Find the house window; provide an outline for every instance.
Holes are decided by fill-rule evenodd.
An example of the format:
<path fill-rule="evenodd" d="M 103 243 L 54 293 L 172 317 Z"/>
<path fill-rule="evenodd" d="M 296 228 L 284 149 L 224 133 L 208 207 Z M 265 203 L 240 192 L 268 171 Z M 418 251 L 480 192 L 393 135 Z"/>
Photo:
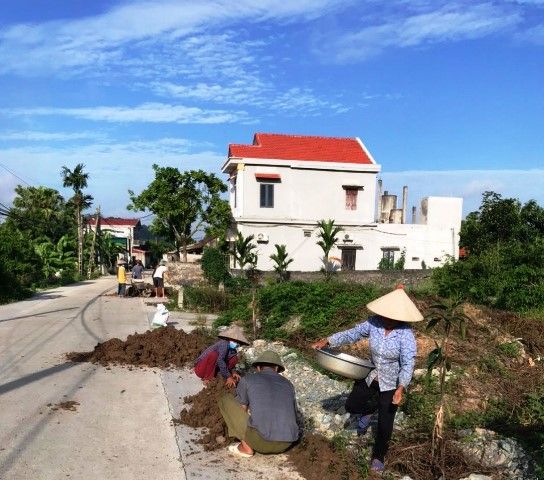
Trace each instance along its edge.
<path fill-rule="evenodd" d="M 356 248 L 344 248 L 341 250 L 342 254 L 341 260 L 342 262 L 342 270 L 355 270 L 356 254 Z"/>
<path fill-rule="evenodd" d="M 394 264 L 395 260 L 395 250 L 393 249 L 383 249 L 383 257 L 388 263 L 393 264 Z"/>
<path fill-rule="evenodd" d="M 357 208 L 357 201 L 358 189 L 354 188 L 345 188 L 345 206 L 346 210 L 356 210 Z"/>
<path fill-rule="evenodd" d="M 233 176 L 235 177 L 232 177 L 232 187 L 234 204 L 234 208 L 237 208 L 237 176 Z"/>
<path fill-rule="evenodd" d="M 260 183 L 260 208 L 274 208 L 274 184 L 264 183 Z"/>

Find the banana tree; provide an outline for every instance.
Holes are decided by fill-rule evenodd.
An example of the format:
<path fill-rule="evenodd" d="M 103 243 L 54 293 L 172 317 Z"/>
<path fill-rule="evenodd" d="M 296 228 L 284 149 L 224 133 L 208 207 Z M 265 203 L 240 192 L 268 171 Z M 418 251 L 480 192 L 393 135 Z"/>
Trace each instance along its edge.
<path fill-rule="evenodd" d="M 38 241 L 35 245 L 35 250 L 42 262 L 42 269 L 45 279 L 50 278 L 65 270 L 73 270 L 77 265 L 73 242 L 67 235 L 60 238 L 56 245 L 47 240 Z"/>

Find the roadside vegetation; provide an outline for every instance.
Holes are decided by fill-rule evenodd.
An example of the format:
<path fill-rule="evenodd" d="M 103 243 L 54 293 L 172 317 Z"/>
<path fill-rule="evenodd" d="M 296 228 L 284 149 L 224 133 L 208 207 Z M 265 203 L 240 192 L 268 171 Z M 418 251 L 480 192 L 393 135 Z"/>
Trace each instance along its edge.
<path fill-rule="evenodd" d="M 448 478 L 455 478 L 455 466 L 467 466 L 463 432 L 484 428 L 517 439 L 534 458 L 537 478 L 544 477 L 544 223 L 544 210 L 534 202 L 521 203 L 486 191 L 479 210 L 468 215 L 462 226 L 461 245 L 469 255 L 460 261 L 450 260 L 444 267 L 433 269 L 430 279 L 410 292 L 427 319 L 417 325 L 418 353 L 416 368 L 421 372 L 413 382 L 402 409 L 407 415 L 408 426 L 395 438 L 389 459 L 398 472 L 417 478 L 435 478 L 445 473 Z M 255 269 L 257 251 L 253 239 L 239 234 L 236 240 L 236 259 L 239 272 L 233 276 L 225 267 L 225 251 L 207 251 L 204 258 L 216 258 L 215 263 L 202 262 L 208 285 L 187 287 L 185 291 L 186 307 L 196 310 L 218 312 L 216 327 L 237 322 L 251 332 L 256 315 L 259 338 L 281 340 L 310 357 L 309 344 L 313 340 L 351 326 L 370 315 L 364 305 L 386 292 L 376 285 L 342 282 L 332 269 L 323 268 L 323 280 L 315 282 L 288 281 L 289 253 L 284 246 L 276 246 L 276 278 L 261 277 L 256 288 L 254 278 L 261 276 Z M 338 234 L 332 221 L 322 221 L 319 226 L 326 239 L 318 238 L 325 247 L 333 244 Z M 362 344 L 350 351 L 367 357 L 368 352 Z M 324 265 L 328 264 L 328 249 L 322 246 Z M 380 269 L 402 269 L 403 265 L 384 265 Z M 493 474 L 493 468 L 486 467 L 480 470 Z"/>
<path fill-rule="evenodd" d="M 56 189 L 40 186 L 17 186 L 15 190 L 16 195 L 11 208 L 3 208 L 0 212 L 5 219 L 0 225 L 0 304 L 29 297 L 36 289 L 67 284 L 97 275 L 96 260 L 99 256 L 105 264 L 112 266 L 120 249 L 107 234 L 100 235 L 95 239 L 91 233 L 84 232 L 84 211 L 90 208 L 93 198 L 84 192 L 87 184 L 88 174 L 84 172 L 84 165 L 78 164 L 73 170 L 63 167 L 61 177 L 65 186 L 71 187 L 74 191 L 74 195 L 66 200 Z"/>

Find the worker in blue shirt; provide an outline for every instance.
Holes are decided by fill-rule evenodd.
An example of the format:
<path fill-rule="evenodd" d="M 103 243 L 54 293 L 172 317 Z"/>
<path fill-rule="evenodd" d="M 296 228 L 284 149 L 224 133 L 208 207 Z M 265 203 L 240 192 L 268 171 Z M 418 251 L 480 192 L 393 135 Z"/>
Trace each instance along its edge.
<path fill-rule="evenodd" d="M 362 414 L 358 426 L 358 434 L 365 434 L 370 424 L 371 416 L 377 410 L 373 398 L 378 397 L 378 419 L 377 434 L 372 456 L 371 470 L 378 472 L 384 471 L 384 461 L 392 433 L 396 411 L 411 380 L 415 363 L 416 341 L 409 323 L 423 320 L 423 316 L 401 286 L 397 289 L 369 303 L 366 307 L 376 315 L 350 329 L 320 340 L 312 345 L 314 348 L 333 347 L 358 341 L 368 337 L 372 361 L 375 367 L 364 380 L 356 381 L 346 403 L 346 410 L 351 413 Z"/>

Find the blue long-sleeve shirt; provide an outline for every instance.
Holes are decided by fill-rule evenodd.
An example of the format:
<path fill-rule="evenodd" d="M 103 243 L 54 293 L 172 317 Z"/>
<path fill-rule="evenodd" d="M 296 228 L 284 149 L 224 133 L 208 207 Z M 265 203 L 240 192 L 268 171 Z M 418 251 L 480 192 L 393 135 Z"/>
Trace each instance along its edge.
<path fill-rule="evenodd" d="M 380 391 L 386 391 L 396 389 L 399 384 L 407 388 L 412 378 L 415 362 L 415 358 L 417 349 L 414 335 L 409 325 L 400 322 L 386 337 L 384 324 L 380 316 L 374 316 L 350 329 L 327 337 L 331 347 L 349 343 L 354 343 L 363 338 L 369 338 L 369 342 L 371 354 L 371 359 L 376 368 L 370 372 L 366 380 L 369 386 L 377 377 Z"/>

